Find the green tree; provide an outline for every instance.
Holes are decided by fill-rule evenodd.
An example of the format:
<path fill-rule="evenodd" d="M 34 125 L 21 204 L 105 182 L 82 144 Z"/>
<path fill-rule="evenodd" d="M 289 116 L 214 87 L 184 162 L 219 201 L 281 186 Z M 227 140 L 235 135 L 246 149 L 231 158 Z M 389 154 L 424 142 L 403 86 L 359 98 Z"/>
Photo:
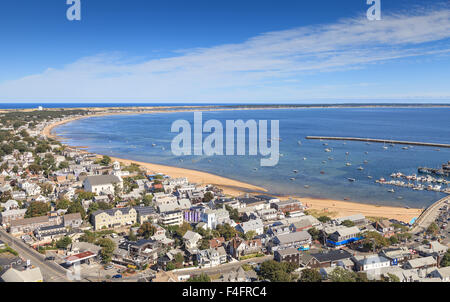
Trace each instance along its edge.
<path fill-rule="evenodd" d="M 70 237 L 66 236 L 56 241 L 56 247 L 61 249 L 65 249 L 72 243 L 72 239 Z"/>
<path fill-rule="evenodd" d="M 307 268 L 307 269 L 302 270 L 301 273 L 299 281 L 302 282 L 320 282 L 322 281 L 322 277 L 318 270 L 316 269 Z"/>
<path fill-rule="evenodd" d="M 321 216 L 317 219 L 321 222 L 324 223 L 331 221 L 331 218 L 327 216 L 323 215 L 325 216 Z"/>
<path fill-rule="evenodd" d="M 313 240 L 319 240 L 320 238 L 320 231 L 318 230 L 314 227 L 313 227 L 309 229 L 308 232 L 311 236 Z"/>
<path fill-rule="evenodd" d="M 434 222 L 432 222 L 429 226 L 426 231 L 426 233 L 432 235 L 436 235 L 438 233 L 439 229 L 438 225 Z"/>
<path fill-rule="evenodd" d="M 450 251 L 449 249 L 443 257 L 440 264 L 442 268 L 443 267 L 447 267 L 450 266 Z"/>
<path fill-rule="evenodd" d="M 42 216 L 47 215 L 47 214 L 50 210 L 50 206 L 47 203 L 43 202 L 32 202 L 28 207 L 26 212 L 25 214 L 25 218 L 29 218 Z"/>
<path fill-rule="evenodd" d="M 150 194 L 146 194 L 143 198 L 143 200 L 142 200 L 145 206 L 150 206 L 152 203 L 153 197 L 154 196 Z"/>
<path fill-rule="evenodd" d="M 356 277 L 354 273 L 344 269 L 343 268 L 338 266 L 328 275 L 330 280 L 333 282 L 356 282 Z"/>
<path fill-rule="evenodd" d="M 224 237 L 226 241 L 230 240 L 238 233 L 236 229 L 232 227 L 228 224 L 217 225 L 216 229 L 221 237 Z"/>
<path fill-rule="evenodd" d="M 57 200 L 56 207 L 57 210 L 62 209 L 68 209 L 68 208 L 70 205 L 70 201 L 66 199 L 62 199 L 58 201 Z"/>
<path fill-rule="evenodd" d="M 297 276 L 291 273 L 298 267 L 295 264 L 287 262 L 278 262 L 273 260 L 269 260 L 262 263 L 260 267 L 259 275 L 264 279 L 270 280 L 272 282 L 289 282 L 294 280 Z"/>
<path fill-rule="evenodd" d="M 81 202 L 75 201 L 76 202 L 72 202 L 68 208 L 67 211 L 68 214 L 75 213 L 80 213 L 82 219 L 84 219 L 86 215 L 86 211 L 85 211 L 83 206 L 82 206 Z"/>
<path fill-rule="evenodd" d="M 213 199 L 214 197 L 213 193 L 208 191 L 208 192 L 205 193 L 203 198 L 203 202 L 206 202 L 207 203 Z"/>
<path fill-rule="evenodd" d="M 356 225 L 355 224 L 353 221 L 349 220 L 344 220 L 341 224 L 344 226 L 348 227 L 352 227 Z"/>
<path fill-rule="evenodd" d="M 151 238 L 149 237 L 153 236 L 156 231 L 156 227 L 149 222 L 144 222 L 140 227 L 137 232 L 139 236 L 143 236 L 146 239 Z"/>
<path fill-rule="evenodd" d="M 189 282 L 211 282 L 211 280 L 209 276 L 207 274 L 203 273 L 199 275 L 196 275 L 192 276 L 186 281 Z"/>
<path fill-rule="evenodd" d="M 230 218 L 234 221 L 236 222 L 240 222 L 240 220 L 239 213 L 237 209 L 233 209 L 233 208 L 227 205 L 226 204 L 225 208 L 229 213 Z"/>
<path fill-rule="evenodd" d="M 137 241 L 137 237 L 135 233 L 130 229 L 129 233 L 128 234 L 128 239 L 129 241 L 133 241 L 133 242 Z"/>
<path fill-rule="evenodd" d="M 105 155 L 104 155 L 100 161 L 100 164 L 104 166 L 106 166 L 110 165 L 112 161 L 110 157 Z"/>
<path fill-rule="evenodd" d="M 111 239 L 107 238 L 102 238 L 98 240 L 97 239 L 96 245 L 98 245 L 102 247 L 100 253 L 102 260 L 103 263 L 107 263 L 111 262 L 112 256 L 115 249 L 115 244 Z"/>
<path fill-rule="evenodd" d="M 257 235 L 255 231 L 251 230 L 244 234 L 244 238 L 247 240 L 251 240 Z"/>

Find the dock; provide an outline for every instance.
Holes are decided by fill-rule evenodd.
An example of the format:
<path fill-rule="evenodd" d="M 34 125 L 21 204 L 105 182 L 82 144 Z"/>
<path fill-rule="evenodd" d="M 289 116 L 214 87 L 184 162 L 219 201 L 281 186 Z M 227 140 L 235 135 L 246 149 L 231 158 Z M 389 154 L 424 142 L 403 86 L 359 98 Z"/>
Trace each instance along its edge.
<path fill-rule="evenodd" d="M 339 137 L 317 136 L 306 136 L 306 139 L 315 140 L 327 140 L 350 141 L 371 142 L 378 143 L 389 144 L 410 145 L 430 147 L 446 148 L 450 148 L 450 144 L 431 143 L 423 142 L 401 141 L 396 140 L 380 139 L 367 138 L 345 137 Z"/>

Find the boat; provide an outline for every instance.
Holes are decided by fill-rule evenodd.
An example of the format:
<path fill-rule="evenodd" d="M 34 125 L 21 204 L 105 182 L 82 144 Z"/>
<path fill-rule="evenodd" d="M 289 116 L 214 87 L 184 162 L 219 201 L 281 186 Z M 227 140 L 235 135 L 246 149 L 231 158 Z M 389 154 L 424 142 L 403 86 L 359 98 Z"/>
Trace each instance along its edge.
<path fill-rule="evenodd" d="M 327 163 L 325 162 L 327 161 L 322 161 L 323 164 Z"/>
<path fill-rule="evenodd" d="M 349 152 L 344 153 L 347 155 L 349 155 Z"/>
<path fill-rule="evenodd" d="M 253 170 L 257 171 L 259 169 L 257 168 L 253 168 Z"/>
<path fill-rule="evenodd" d="M 387 146 L 383 146 L 383 149 L 386 150 L 389 148 Z"/>
<path fill-rule="evenodd" d="M 367 155 L 368 153 L 366 150 L 365 154 Z"/>
<path fill-rule="evenodd" d="M 304 188 L 308 188 L 307 189 L 311 187 L 308 185 L 304 185 Z"/>
<path fill-rule="evenodd" d="M 155 147 L 157 145 L 154 143 L 152 143 L 152 147 Z"/>
<path fill-rule="evenodd" d="M 297 142 L 299 146 L 300 145 L 302 144 L 300 140 Z"/>
<path fill-rule="evenodd" d="M 373 176 L 368 176 L 369 179 L 373 179 Z"/>
<path fill-rule="evenodd" d="M 360 166 L 361 167 L 356 168 L 361 171 L 365 169 L 364 168 Z"/>
<path fill-rule="evenodd" d="M 347 166 L 351 166 L 351 163 L 347 162 L 346 165 Z"/>
<path fill-rule="evenodd" d="M 323 146 L 328 146 L 328 143 L 324 143 Z"/>
<path fill-rule="evenodd" d="M 351 182 L 355 182 L 357 180 L 354 178 L 349 178 L 347 179 Z"/>
<path fill-rule="evenodd" d="M 332 152 L 332 150 L 328 148 L 327 149 L 326 147 L 325 152 Z"/>
<path fill-rule="evenodd" d="M 332 157 L 328 157 L 328 160 L 334 160 L 334 158 Z"/>
<path fill-rule="evenodd" d="M 402 147 L 403 150 L 408 150 L 410 148 L 406 147 Z"/>
<path fill-rule="evenodd" d="M 304 156 L 303 160 L 307 160 L 306 156 L 305 158 Z"/>
<path fill-rule="evenodd" d="M 406 209 L 410 209 L 410 207 L 409 206 L 405 206 Z"/>
<path fill-rule="evenodd" d="M 366 164 L 369 162 L 366 160 L 364 160 L 363 163 Z"/>
<path fill-rule="evenodd" d="M 320 171 L 320 174 L 325 174 L 325 172 L 324 171 Z"/>
<path fill-rule="evenodd" d="M 296 179 L 294 178 L 290 178 L 291 181 L 294 181 Z"/>
<path fill-rule="evenodd" d="M 296 170 L 293 170 L 294 173 L 298 173 L 300 171 Z"/>
<path fill-rule="evenodd" d="M 389 191 L 388 189 L 388 192 L 393 193 L 395 193 L 395 190 L 394 189 L 390 189 Z"/>

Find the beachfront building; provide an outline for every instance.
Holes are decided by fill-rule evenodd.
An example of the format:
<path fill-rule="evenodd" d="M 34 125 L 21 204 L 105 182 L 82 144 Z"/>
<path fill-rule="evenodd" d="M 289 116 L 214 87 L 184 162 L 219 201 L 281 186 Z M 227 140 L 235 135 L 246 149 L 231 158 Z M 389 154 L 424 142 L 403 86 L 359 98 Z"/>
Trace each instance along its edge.
<path fill-rule="evenodd" d="M 99 230 L 103 228 L 114 228 L 127 225 L 131 225 L 137 222 L 137 211 L 133 208 L 113 208 L 115 209 L 99 210 L 93 213 L 91 217 L 91 222 L 95 230 Z"/>
<path fill-rule="evenodd" d="M 121 189 L 123 188 L 123 181 L 120 177 L 113 175 L 96 175 L 94 176 L 89 176 L 84 180 L 83 185 L 85 191 L 95 193 L 98 195 L 106 195 L 115 193 L 115 184 Z"/>
<path fill-rule="evenodd" d="M 227 210 L 223 209 L 218 209 L 214 210 L 210 209 L 206 209 L 201 215 L 201 220 L 206 223 L 207 227 L 211 229 L 214 229 L 219 225 L 226 223 L 230 223 L 229 213 Z"/>

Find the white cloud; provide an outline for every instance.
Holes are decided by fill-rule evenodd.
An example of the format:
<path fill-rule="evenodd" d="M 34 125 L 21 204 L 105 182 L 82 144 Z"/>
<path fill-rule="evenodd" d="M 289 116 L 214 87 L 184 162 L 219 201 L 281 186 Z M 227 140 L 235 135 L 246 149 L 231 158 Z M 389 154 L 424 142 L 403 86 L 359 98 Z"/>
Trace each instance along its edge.
<path fill-rule="evenodd" d="M 117 54 L 104 54 L 83 58 L 60 69 L 48 68 L 45 72 L 0 84 L 0 94 L 3 100 L 72 101 L 222 101 L 268 100 L 328 97 L 326 89 L 334 89 L 325 85 L 302 90 L 297 86 L 302 77 L 323 72 L 363 68 L 367 65 L 396 59 L 421 56 L 436 56 L 449 53 L 450 23 L 450 10 L 442 9 L 423 12 L 419 15 L 399 15 L 383 16 L 383 21 L 369 21 L 365 18 L 347 19 L 334 24 L 304 27 L 262 34 L 241 43 L 180 51 L 178 56 L 138 62 Z M 359 85 L 357 80 L 347 86 Z"/>

